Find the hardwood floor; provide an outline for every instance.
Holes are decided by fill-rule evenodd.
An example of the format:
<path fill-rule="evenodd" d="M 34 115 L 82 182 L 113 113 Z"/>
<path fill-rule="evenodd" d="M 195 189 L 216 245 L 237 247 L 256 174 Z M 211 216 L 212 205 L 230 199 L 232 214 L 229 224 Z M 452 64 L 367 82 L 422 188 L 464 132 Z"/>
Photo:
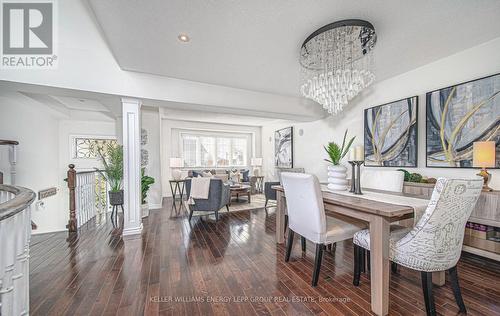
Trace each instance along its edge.
<path fill-rule="evenodd" d="M 193 217 L 191 225 L 187 221 L 187 216 L 181 211 L 176 214 L 167 199 L 164 209 L 153 211 L 145 222 L 142 236 L 120 239 L 119 228 L 114 229 L 109 221 L 99 225 L 94 222 L 82 228 L 78 235 L 68 236 L 65 232 L 33 236 L 31 248 L 30 271 L 31 315 L 223 315 L 370 315 L 370 281 L 367 274 L 362 274 L 360 287 L 352 286 L 353 268 L 353 250 L 351 241 L 339 243 L 334 254 L 325 252 L 318 287 L 310 287 L 314 257 L 314 246 L 308 243 L 306 254 L 301 253 L 300 239 L 295 243 L 290 262 L 284 263 L 285 246 L 275 244 L 274 235 L 275 219 L 274 208 L 237 212 L 221 215 L 217 224 L 213 217 Z M 500 315 L 500 264 L 464 253 L 458 267 L 463 296 L 469 315 Z M 390 290 L 390 315 L 426 315 L 419 273 L 400 267 L 399 272 L 391 275 Z M 437 312 L 443 315 L 456 315 L 458 311 L 447 276 L 446 286 L 434 289 Z"/>

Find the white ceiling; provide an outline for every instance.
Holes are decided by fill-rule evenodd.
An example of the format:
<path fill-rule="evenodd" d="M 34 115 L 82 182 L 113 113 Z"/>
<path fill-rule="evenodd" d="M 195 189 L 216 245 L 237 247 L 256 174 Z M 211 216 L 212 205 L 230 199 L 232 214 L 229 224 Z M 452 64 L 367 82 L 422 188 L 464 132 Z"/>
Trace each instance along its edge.
<path fill-rule="evenodd" d="M 18 93 L 34 101 L 50 110 L 52 114 L 61 119 L 113 121 L 121 115 L 121 98 L 118 96 L 85 91 L 42 86 L 4 81 L 0 81 L 0 96 L 6 91 Z M 222 109 L 194 104 L 189 104 L 145 99 L 142 110 L 158 112 L 161 107 L 161 116 L 166 119 L 186 121 L 253 126 L 261 126 L 270 123 L 286 122 L 286 115 L 268 116 L 255 111 L 245 111 L 230 109 Z"/>
<path fill-rule="evenodd" d="M 352 18 L 368 19 L 375 27 L 379 38 L 375 49 L 377 80 L 383 80 L 500 36 L 500 1 L 494 0 L 377 0 L 359 0 L 355 1 L 337 0 L 254 0 L 250 1 L 228 0 L 151 0 L 147 1 L 125 0 L 87 0 L 119 64 L 123 69 L 240 88 L 289 95 L 298 96 L 299 76 L 298 54 L 301 43 L 314 30 L 333 21 Z M 187 33 L 191 38 L 190 43 L 180 43 L 176 37 L 181 33 Z"/>
<path fill-rule="evenodd" d="M 106 121 L 114 121 L 117 116 L 121 115 L 121 103 L 120 97 L 116 96 L 92 92 L 28 84 L 18 83 L 6 81 L 0 81 L 0 95 L 4 91 L 16 92 L 51 110 L 52 114 L 61 119 L 93 120 Z"/>

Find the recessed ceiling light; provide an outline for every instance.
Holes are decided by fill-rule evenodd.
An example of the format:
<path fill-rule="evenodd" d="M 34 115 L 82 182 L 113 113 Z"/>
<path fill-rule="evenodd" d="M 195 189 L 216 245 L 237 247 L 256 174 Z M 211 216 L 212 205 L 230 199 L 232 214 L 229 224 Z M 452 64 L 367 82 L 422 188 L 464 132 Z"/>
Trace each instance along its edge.
<path fill-rule="evenodd" d="M 179 33 L 178 38 L 181 42 L 189 42 L 190 40 L 189 36 L 185 34 L 180 34 Z"/>

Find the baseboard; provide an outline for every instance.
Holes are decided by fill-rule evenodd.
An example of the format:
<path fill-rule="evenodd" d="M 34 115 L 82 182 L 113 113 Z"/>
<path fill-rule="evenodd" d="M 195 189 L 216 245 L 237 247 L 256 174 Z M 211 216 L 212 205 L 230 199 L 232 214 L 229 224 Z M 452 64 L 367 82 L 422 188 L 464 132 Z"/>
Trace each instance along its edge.
<path fill-rule="evenodd" d="M 148 205 L 150 210 L 155 209 L 160 209 L 162 208 L 162 204 L 161 203 L 159 204 L 150 204 Z"/>
<path fill-rule="evenodd" d="M 63 229 L 58 229 L 51 231 L 42 231 L 32 230 L 31 236 L 32 235 L 38 235 L 49 234 L 61 232 L 66 232 L 69 230 L 66 228 L 61 228 Z"/>

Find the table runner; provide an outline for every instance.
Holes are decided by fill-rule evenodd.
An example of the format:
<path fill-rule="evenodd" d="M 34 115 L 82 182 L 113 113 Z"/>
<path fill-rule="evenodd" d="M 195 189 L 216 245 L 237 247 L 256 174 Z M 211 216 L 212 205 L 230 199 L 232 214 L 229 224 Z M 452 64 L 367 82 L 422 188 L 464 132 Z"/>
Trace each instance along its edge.
<path fill-rule="evenodd" d="M 386 203 L 400 205 L 408 206 L 414 209 L 414 226 L 425 212 L 429 202 L 429 200 L 424 198 L 418 198 L 398 195 L 397 193 L 391 194 L 391 192 L 383 193 L 365 190 L 364 190 L 362 195 L 357 195 L 348 191 L 337 191 L 329 190 L 326 186 L 322 186 L 322 191 L 337 194 L 359 198 L 369 200 Z"/>

